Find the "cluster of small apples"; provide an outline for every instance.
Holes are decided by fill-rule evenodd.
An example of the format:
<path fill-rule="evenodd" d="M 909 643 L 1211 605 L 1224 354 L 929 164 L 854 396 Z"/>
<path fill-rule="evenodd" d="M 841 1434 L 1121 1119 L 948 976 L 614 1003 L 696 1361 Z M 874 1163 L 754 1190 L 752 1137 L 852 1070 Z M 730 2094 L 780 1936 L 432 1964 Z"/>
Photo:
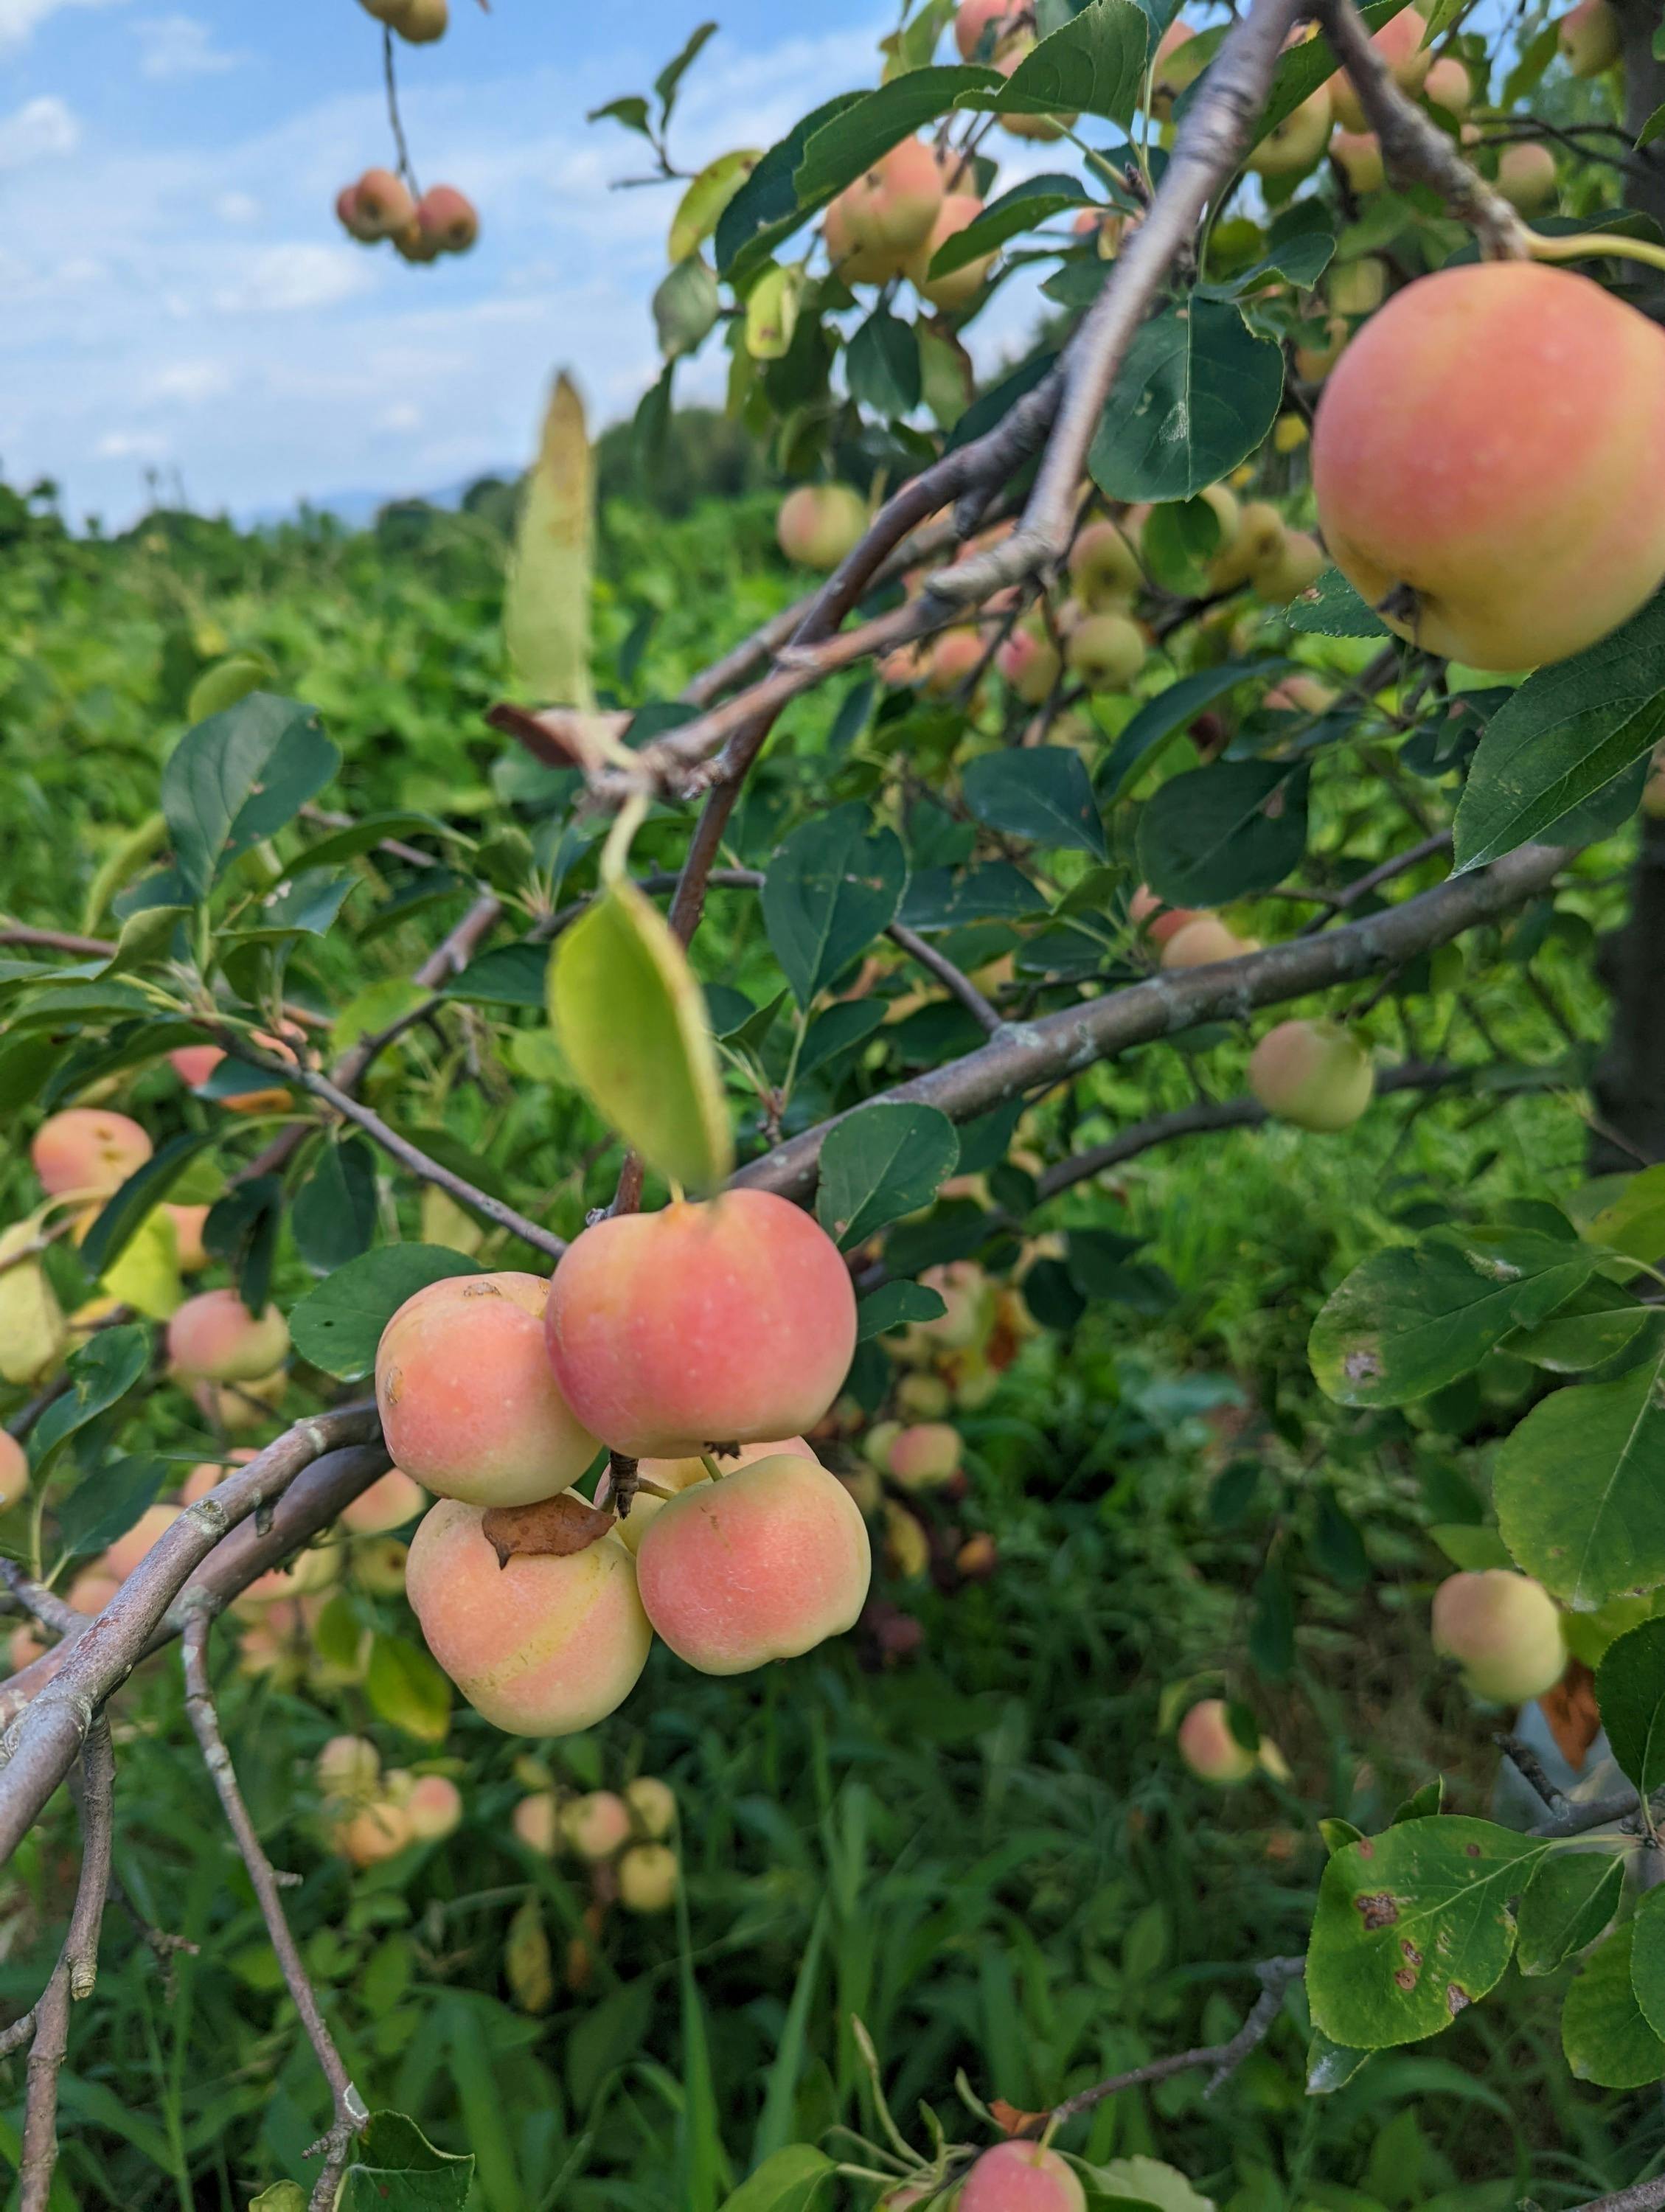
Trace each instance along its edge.
<path fill-rule="evenodd" d="M 374 166 L 338 193 L 336 203 L 337 218 L 351 237 L 365 245 L 390 241 L 402 258 L 412 264 L 431 264 L 442 255 L 466 253 L 476 243 L 479 232 L 478 216 L 471 203 L 458 188 L 448 185 L 432 185 L 417 198 L 402 179 L 386 168 Z"/>
<path fill-rule="evenodd" d="M 680 1882 L 680 1863 L 671 1838 L 676 1824 L 676 1799 L 671 1786 L 655 1776 L 640 1776 L 618 1793 L 604 1790 L 565 1796 L 550 1788 L 538 1789 L 519 1802 L 511 1818 L 514 1834 L 528 1849 L 550 1858 L 563 1849 L 591 1869 L 592 1904 L 599 1909 L 590 1926 L 599 1933 L 599 1912 L 614 1901 L 632 1913 L 648 1917 L 665 1912 L 673 1905 Z"/>
<path fill-rule="evenodd" d="M 855 1302 L 848 1269 L 834 1243 L 806 1213 L 769 1194 L 737 1190 L 714 1200 L 597 1222 L 574 1241 L 549 1281 L 523 1273 L 476 1274 L 430 1284 L 392 1316 L 378 1348 L 375 1391 L 392 1459 L 437 1497 L 410 1545 L 406 1590 L 435 1660 L 481 1713 L 509 1733 L 559 1735 L 586 1729 L 620 1705 L 641 1674 L 654 1634 L 698 1671 L 730 1675 L 801 1653 L 854 1625 L 869 1588 L 871 1554 L 866 1524 L 848 1492 L 802 1439 L 833 1404 L 855 1348 Z M 641 1485 L 618 1516 L 565 1497 L 605 1447 Z"/>
<path fill-rule="evenodd" d="M 823 241 L 833 272 L 847 284 L 881 287 L 905 276 L 923 302 L 947 314 L 965 308 L 979 295 L 996 256 L 981 255 L 949 273 L 932 276 L 931 262 L 949 239 L 967 228 L 983 212 L 983 200 L 968 186 L 972 174 L 963 157 L 951 149 L 939 149 L 914 137 L 890 149 L 829 204 L 823 220 Z"/>
<path fill-rule="evenodd" d="M 331 1849 L 358 1869 L 382 1863 L 416 1844 L 441 1842 L 458 1829 L 464 1814 L 464 1801 L 456 1784 L 443 1773 L 394 1769 L 383 1771 L 377 1747 L 365 1737 L 343 1735 L 331 1739 L 319 1749 L 313 1771 L 323 1804 L 325 1833 Z"/>
<path fill-rule="evenodd" d="M 167 1202 L 155 1208 L 100 1283 L 98 1294 L 67 1318 L 39 1259 L 32 1255 L 0 1273 L 0 1379 L 22 1384 L 36 1382 L 54 1370 L 68 1350 L 124 1305 L 169 1322 L 174 1377 L 192 1389 L 203 1413 L 228 1431 L 254 1425 L 283 1392 L 289 1334 L 279 1315 L 247 1316 L 232 1291 L 215 1291 L 185 1301 L 179 1278 L 210 1264 L 203 1237 L 210 1206 Z M 0 1233 L 0 1260 L 42 1242 L 42 1227 L 51 1215 L 67 1216 L 75 1242 L 82 1243 L 109 1198 L 152 1158 L 149 1134 L 130 1116 L 104 1107 L 64 1109 L 43 1122 L 31 1145 L 31 1158 L 46 1202 L 34 1215 Z"/>
<path fill-rule="evenodd" d="M 1555 1686 L 1565 1671 L 1569 1656 L 1559 1609 L 1546 1589 L 1534 1578 L 1504 1568 L 1453 1574 L 1441 1583 L 1432 1601 L 1431 1632 L 1435 1651 L 1455 1662 L 1471 1694 L 1491 1704 L 1517 1704 L 1537 1698 Z"/>

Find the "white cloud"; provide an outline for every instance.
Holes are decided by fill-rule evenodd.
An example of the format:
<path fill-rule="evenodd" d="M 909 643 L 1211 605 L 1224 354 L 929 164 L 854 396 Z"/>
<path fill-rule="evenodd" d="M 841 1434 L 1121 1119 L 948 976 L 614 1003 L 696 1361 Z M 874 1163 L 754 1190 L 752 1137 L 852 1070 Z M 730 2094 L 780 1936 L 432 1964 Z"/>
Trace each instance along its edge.
<path fill-rule="evenodd" d="M 213 304 L 222 313 L 272 312 L 292 313 L 327 307 L 369 289 L 374 281 L 367 256 L 357 247 L 307 242 L 292 242 L 261 249 L 250 260 L 245 271 L 233 283 L 215 290 Z"/>
<path fill-rule="evenodd" d="M 32 166 L 37 161 L 72 152 L 81 142 L 80 125 L 64 101 L 54 95 L 44 95 L 32 100 L 7 117 L 0 118 L 0 170 L 15 170 Z"/>
<path fill-rule="evenodd" d="M 215 203 L 215 211 L 225 222 L 241 225 L 254 222 L 261 213 L 260 203 L 247 193 L 239 191 L 228 191 L 221 194 Z"/>
<path fill-rule="evenodd" d="M 159 434 L 145 432 L 111 432 L 99 439 L 96 450 L 100 457 L 106 459 L 153 460 L 163 457 L 168 450 L 167 440 Z"/>
<path fill-rule="evenodd" d="M 227 362 L 216 360 L 196 360 L 176 362 L 160 369 L 150 380 L 147 388 L 148 397 L 159 400 L 179 400 L 192 405 L 222 396 L 233 389 L 236 378 Z"/>
<path fill-rule="evenodd" d="M 164 81 L 219 73 L 237 66 L 246 57 L 216 48 L 210 26 L 193 17 L 178 14 L 164 17 L 143 19 L 132 26 L 142 46 L 141 72 L 148 79 Z"/>
<path fill-rule="evenodd" d="M 44 21 L 64 8 L 70 6 L 88 7 L 120 4 L 120 0 L 0 0 L 0 49 L 24 46 Z"/>

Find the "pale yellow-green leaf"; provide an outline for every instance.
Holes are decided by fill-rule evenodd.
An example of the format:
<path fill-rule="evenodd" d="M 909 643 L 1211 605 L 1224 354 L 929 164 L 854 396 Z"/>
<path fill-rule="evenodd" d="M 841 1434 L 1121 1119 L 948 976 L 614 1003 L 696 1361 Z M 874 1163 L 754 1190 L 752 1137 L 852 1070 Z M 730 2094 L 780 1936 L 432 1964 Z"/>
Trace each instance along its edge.
<path fill-rule="evenodd" d="M 614 883 L 556 943 L 548 978 L 550 1018 L 572 1077 L 603 1118 L 656 1170 L 685 1189 L 707 1193 L 722 1183 L 732 1164 L 732 1133 L 702 994 L 678 940 L 648 898 L 627 879 Z"/>
<path fill-rule="evenodd" d="M 286 2180 L 276 2183 L 250 2202 L 249 2212 L 306 2212 L 307 2200 L 306 2191 L 296 2183 Z"/>
<path fill-rule="evenodd" d="M 37 1382 L 58 1363 L 69 1341 L 64 1314 L 37 1257 L 15 1258 L 38 1240 L 38 1222 L 32 1218 L 15 1224 L 0 1235 L 0 1378 L 12 1384 L 27 1385 Z"/>
<path fill-rule="evenodd" d="M 168 832 L 165 815 L 156 811 L 124 836 L 101 863 L 92 881 L 82 911 L 81 927 L 84 934 L 96 932 L 112 898 L 143 862 L 164 843 Z"/>
<path fill-rule="evenodd" d="M 440 1246 L 471 1257 L 479 1251 L 487 1234 L 485 1227 L 441 1189 L 433 1186 L 424 1186 L 420 1202 L 420 1241 L 425 1244 Z"/>
<path fill-rule="evenodd" d="M 353 997 L 337 1016 L 330 1036 L 332 1055 L 344 1052 L 365 1036 L 380 1033 L 428 1000 L 430 994 L 408 977 L 390 977 L 373 983 Z"/>
<path fill-rule="evenodd" d="M 713 234 L 726 208 L 763 156 L 757 149 L 740 149 L 721 155 L 702 169 L 689 184 L 672 218 L 668 241 L 668 259 L 673 266 L 687 258 Z"/>
<path fill-rule="evenodd" d="M 756 359 L 770 360 L 782 358 L 789 350 L 794 333 L 805 279 L 801 270 L 773 264 L 760 275 L 746 301 L 745 341 L 748 352 Z"/>
<path fill-rule="evenodd" d="M 153 1320 L 167 1320 L 183 1302 L 185 1293 L 180 1273 L 175 1225 L 171 1217 L 160 1206 L 147 1216 L 124 1250 L 100 1280 L 100 1291 Z"/>
<path fill-rule="evenodd" d="M 504 1955 L 505 1975 L 518 2008 L 530 2014 L 545 2011 L 553 2001 L 555 1988 L 550 1946 L 538 1899 L 528 1896 L 510 1920 Z"/>
<path fill-rule="evenodd" d="M 204 672 L 197 680 L 188 697 L 186 710 L 188 722 L 193 726 L 234 705 L 255 690 L 276 688 L 279 672 L 269 656 L 257 650 L 246 650 L 234 653 Z"/>
<path fill-rule="evenodd" d="M 556 380 L 542 429 L 539 450 L 526 482 L 506 592 L 504 621 L 508 653 L 523 689 L 539 703 L 588 709 L 594 704 L 590 671 L 593 518 L 593 466 L 581 398 L 564 371 Z"/>
<path fill-rule="evenodd" d="M 507 1056 L 513 1069 L 529 1081 L 566 1091 L 573 1088 L 573 1078 L 565 1057 L 551 1030 L 544 1029 L 513 1030 L 507 1042 Z"/>

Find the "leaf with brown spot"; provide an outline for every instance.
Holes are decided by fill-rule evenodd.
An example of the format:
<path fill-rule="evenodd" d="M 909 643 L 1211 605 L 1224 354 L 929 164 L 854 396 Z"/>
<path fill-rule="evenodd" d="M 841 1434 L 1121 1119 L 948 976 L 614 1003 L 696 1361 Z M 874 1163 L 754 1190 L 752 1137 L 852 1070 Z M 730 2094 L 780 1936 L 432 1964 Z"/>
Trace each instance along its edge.
<path fill-rule="evenodd" d="M 501 1568 L 514 1557 L 572 1556 L 591 1547 L 616 1527 L 615 1518 L 568 1492 L 531 1504 L 488 1509 L 482 1518 L 482 1532 L 496 1553 Z"/>
<path fill-rule="evenodd" d="M 1380 2049 L 1422 2039 L 1449 2026 L 1453 1991 L 1462 2006 L 1486 1994 L 1503 1976 L 1515 1945 L 1515 1923 L 1510 1906 L 1549 1846 L 1478 1819 L 1432 1816 L 1401 1822 L 1364 1844 L 1352 1845 L 1330 1857 L 1322 1881 L 1308 1963 L 1307 1983 L 1315 2024 L 1333 2041 L 1357 2050 Z"/>

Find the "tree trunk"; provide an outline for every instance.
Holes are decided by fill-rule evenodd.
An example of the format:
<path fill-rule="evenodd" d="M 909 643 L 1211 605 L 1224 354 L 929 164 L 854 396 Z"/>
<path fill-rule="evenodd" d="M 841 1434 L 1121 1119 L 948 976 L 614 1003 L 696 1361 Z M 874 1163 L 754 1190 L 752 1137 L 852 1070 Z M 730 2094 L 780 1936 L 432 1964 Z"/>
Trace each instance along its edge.
<path fill-rule="evenodd" d="M 1602 942 L 1597 973 L 1612 994 L 1613 1012 L 1607 1042 L 1593 1081 L 1598 1126 L 1592 1134 L 1589 1164 L 1593 1174 L 1620 1172 L 1665 1158 L 1665 822 L 1644 819 L 1629 919 L 1623 928 Z M 1625 125 L 1632 140 L 1665 99 L 1665 64 L 1655 58 L 1652 41 L 1661 20 L 1661 0 L 1615 0 L 1624 40 Z M 1627 204 L 1665 226 L 1665 142 L 1658 142 L 1634 157 L 1638 167 L 1626 176 Z M 1665 322 L 1665 289 L 1640 301 L 1656 319 Z"/>

